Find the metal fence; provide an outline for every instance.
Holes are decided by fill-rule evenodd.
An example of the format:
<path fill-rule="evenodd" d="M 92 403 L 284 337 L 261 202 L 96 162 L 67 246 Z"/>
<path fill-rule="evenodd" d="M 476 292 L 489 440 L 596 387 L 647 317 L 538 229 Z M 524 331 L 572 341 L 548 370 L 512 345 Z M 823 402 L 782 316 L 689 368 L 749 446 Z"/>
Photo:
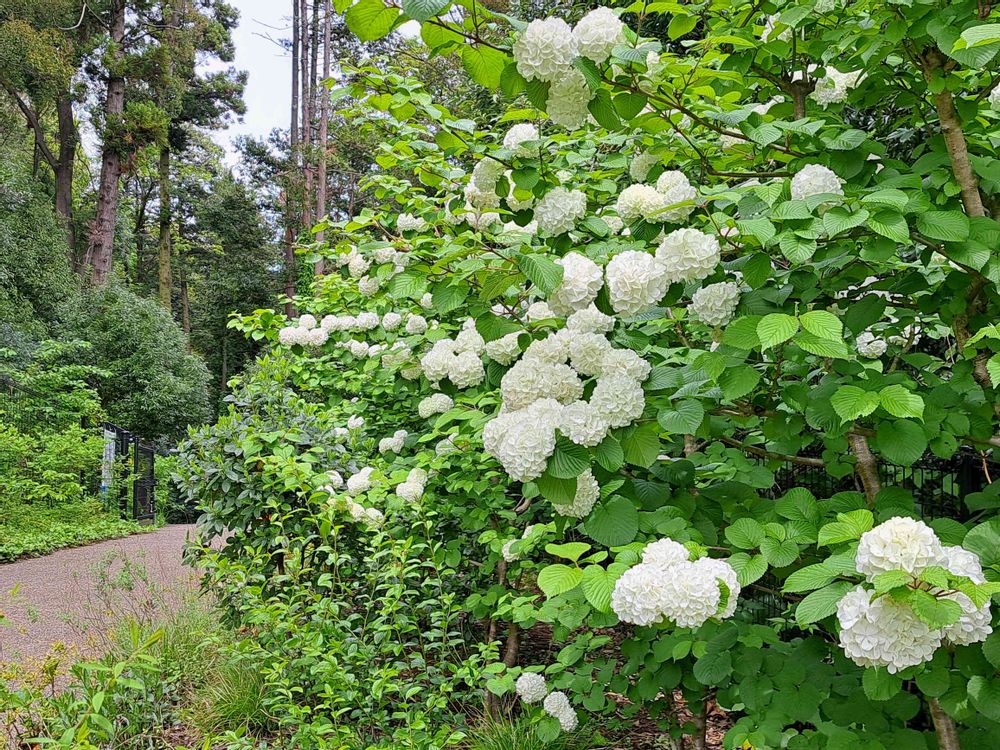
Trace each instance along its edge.
<path fill-rule="evenodd" d="M 963 448 L 947 459 L 926 455 L 911 466 L 880 464 L 879 473 L 884 487 L 897 487 L 909 491 L 914 499 L 913 513 L 925 519 L 949 518 L 964 522 L 974 515 L 964 501 L 969 495 L 983 491 L 995 477 L 1000 477 L 1000 463 L 971 449 Z M 779 498 L 792 488 L 799 487 L 807 489 L 818 498 L 827 498 L 839 492 L 862 490 L 854 474 L 838 478 L 829 474 L 824 467 L 796 463 L 755 458 L 759 463 L 770 466 L 774 472 L 775 482 L 763 494 L 772 498 Z M 790 615 L 794 602 L 781 593 L 781 582 L 769 572 L 742 593 L 737 615 L 742 620 L 759 624 Z"/>

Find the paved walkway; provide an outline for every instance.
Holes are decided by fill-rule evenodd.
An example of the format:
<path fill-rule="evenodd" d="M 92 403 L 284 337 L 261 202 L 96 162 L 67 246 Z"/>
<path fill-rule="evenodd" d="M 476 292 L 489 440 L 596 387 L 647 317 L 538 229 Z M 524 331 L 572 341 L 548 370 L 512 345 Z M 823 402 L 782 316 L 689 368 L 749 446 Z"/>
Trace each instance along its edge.
<path fill-rule="evenodd" d="M 197 590 L 197 574 L 182 564 L 182 550 L 188 536 L 193 536 L 194 525 L 170 525 L 152 532 L 54 552 L 46 556 L 0 565 L 0 611 L 7 619 L 0 618 L 0 663 L 31 671 L 40 669 L 47 656 L 63 654 L 59 661 L 67 663 L 74 657 L 96 654 L 109 643 L 109 634 L 115 626 L 130 618 L 151 622 Z"/>

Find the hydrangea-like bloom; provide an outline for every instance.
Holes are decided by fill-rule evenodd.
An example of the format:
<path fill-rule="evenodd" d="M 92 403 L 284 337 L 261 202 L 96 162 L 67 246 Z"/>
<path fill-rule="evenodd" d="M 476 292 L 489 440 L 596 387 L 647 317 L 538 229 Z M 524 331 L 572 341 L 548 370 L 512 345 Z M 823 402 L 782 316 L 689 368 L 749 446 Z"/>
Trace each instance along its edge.
<path fill-rule="evenodd" d="M 640 217 L 653 221 L 657 221 L 660 214 L 667 204 L 663 195 L 653 186 L 642 184 L 633 184 L 621 191 L 616 202 L 616 214 L 625 221 L 631 221 Z"/>
<path fill-rule="evenodd" d="M 515 410 L 523 409 L 539 399 L 553 398 L 562 403 L 569 403 L 580 398 L 583 392 L 583 384 L 573 369 L 566 365 L 533 358 L 523 358 L 502 376 L 500 389 L 504 404 L 508 409 Z"/>
<path fill-rule="evenodd" d="M 611 375 L 598 378 L 590 403 L 597 415 L 606 421 L 613 427 L 623 427 L 640 418 L 645 407 L 645 399 L 643 389 L 638 382 L 624 375 Z"/>
<path fill-rule="evenodd" d="M 622 621 L 642 626 L 648 626 L 661 620 L 668 603 L 666 599 L 668 595 L 665 583 L 668 574 L 663 568 L 654 565 L 638 564 L 623 573 L 616 583 L 611 596 L 611 608 Z"/>
<path fill-rule="evenodd" d="M 704 279 L 712 273 L 721 260 L 721 249 L 717 238 L 693 228 L 682 228 L 671 232 L 663 238 L 656 252 L 656 259 L 661 263 L 668 283 L 673 283 Z"/>
<path fill-rule="evenodd" d="M 543 700 L 548 692 L 546 682 L 543 676 L 539 674 L 531 672 L 524 672 L 518 678 L 515 684 L 516 691 L 521 700 L 529 704 L 536 703 Z"/>
<path fill-rule="evenodd" d="M 485 369 L 479 355 L 470 351 L 464 351 L 454 356 L 449 367 L 448 377 L 455 386 L 460 389 L 476 386 L 485 378 Z"/>
<path fill-rule="evenodd" d="M 397 254 L 395 248 L 391 247 L 383 247 L 375 249 L 372 254 L 375 263 L 382 264 L 395 263 Z M 400 215 L 397 225 L 403 217 Z M 406 214 L 410 219 L 414 218 Z"/>
<path fill-rule="evenodd" d="M 992 89 L 987 99 L 991 107 L 994 111 L 1000 111 L 1000 84 Z"/>
<path fill-rule="evenodd" d="M 364 520 L 372 526 L 380 526 L 384 521 L 384 514 L 376 508 L 365 508 L 364 515 Z"/>
<path fill-rule="evenodd" d="M 428 418 L 433 415 L 443 413 L 451 409 L 454 404 L 453 398 L 443 393 L 435 393 L 421 400 L 418 405 L 418 413 L 421 418 Z"/>
<path fill-rule="evenodd" d="M 639 383 L 645 381 L 651 370 L 651 365 L 633 350 L 629 349 L 612 349 L 605 354 L 601 366 L 600 374 L 607 377 L 626 377 Z"/>
<path fill-rule="evenodd" d="M 846 100 L 850 90 L 856 86 L 863 72 L 860 70 L 844 73 L 831 66 L 825 69 L 825 76 L 818 79 L 816 87 L 810 96 L 822 106 L 826 107 L 831 104 L 840 103 Z"/>
<path fill-rule="evenodd" d="M 428 325 L 426 320 L 423 316 L 414 314 L 409 316 L 406 321 L 405 330 L 407 334 L 421 334 L 427 331 Z"/>
<path fill-rule="evenodd" d="M 641 251 L 625 251 L 613 257 L 606 267 L 606 276 L 611 305 L 616 312 L 628 316 L 634 316 L 660 301 L 665 294 L 669 282 L 662 264 L 653 256 Z"/>
<path fill-rule="evenodd" d="M 514 43 L 512 51 L 518 72 L 526 78 L 553 82 L 565 76 L 572 68 L 573 61 L 578 53 L 577 43 L 570 27 L 560 18 L 550 17 L 532 21 Z"/>
<path fill-rule="evenodd" d="M 470 179 L 470 184 L 483 193 L 493 194 L 497 202 L 489 206 L 476 206 L 480 208 L 499 206 L 499 197 L 495 196 L 496 184 L 505 171 L 505 165 L 495 159 L 488 157 L 484 157 L 475 164 Z"/>
<path fill-rule="evenodd" d="M 707 325 L 717 327 L 724 326 L 732 320 L 739 302 L 740 294 L 738 285 L 733 282 L 721 282 L 706 286 L 696 291 L 692 297 L 691 312 L 696 317 Z"/>
<path fill-rule="evenodd" d="M 391 452 L 394 453 L 399 453 L 403 450 L 405 437 L 403 438 L 398 438 L 396 436 L 383 438 L 379 442 L 378 447 L 379 453 L 383 454 Z"/>
<path fill-rule="evenodd" d="M 514 212 L 525 210 L 531 208 L 534 204 L 534 195 L 530 193 L 526 199 L 519 199 L 515 194 L 516 187 L 512 179 L 510 179 L 510 189 L 506 201 L 509 209 Z M 537 222 L 532 221 L 524 227 L 519 226 L 514 222 L 505 222 L 504 227 L 504 233 L 521 233 L 534 234 L 534 231 L 530 227 L 533 223 L 537 229 Z"/>
<path fill-rule="evenodd" d="M 572 69 L 564 76 L 551 84 L 549 91 L 545 109 L 550 119 L 556 124 L 568 130 L 575 130 L 583 126 L 589 115 L 588 104 L 591 98 L 591 94 L 585 78 L 580 71 Z"/>
<path fill-rule="evenodd" d="M 657 178 L 656 189 L 663 197 L 663 203 L 667 210 L 659 211 L 655 216 L 655 220 L 675 223 L 683 220 L 691 214 L 695 207 L 693 202 L 697 195 L 697 191 L 690 183 L 686 175 L 679 171 L 665 171 Z"/>
<path fill-rule="evenodd" d="M 537 127 L 531 123 L 519 123 L 512 126 L 506 134 L 503 140 L 504 147 L 509 149 L 519 156 L 530 156 L 536 151 L 525 144 L 539 140 L 539 133 Z"/>
<path fill-rule="evenodd" d="M 624 226 L 624 223 L 620 216 L 610 214 L 606 214 L 601 217 L 612 233 L 617 234 L 623 230 Z"/>
<path fill-rule="evenodd" d="M 629 166 L 629 174 L 632 180 L 636 183 L 641 183 L 645 181 L 651 168 L 660 162 L 661 158 L 656 154 L 649 152 L 643 152 L 635 155 L 632 160 Z"/>
<path fill-rule="evenodd" d="M 837 614 L 841 629 L 839 642 L 846 655 L 859 666 L 884 667 L 892 674 L 930 660 L 942 642 L 942 631 L 933 630 L 916 616 L 908 605 L 885 595 L 872 601 L 870 592 L 859 586 L 846 594 L 838 603 Z"/>
<path fill-rule="evenodd" d="M 401 231 L 421 231 L 426 228 L 427 222 L 421 217 L 417 217 L 407 213 L 403 213 L 398 216 L 397 221 L 397 228 Z"/>
<path fill-rule="evenodd" d="M 531 304 L 526 310 L 525 317 L 528 322 L 536 322 L 557 317 L 547 303 L 543 301 L 539 301 Z"/>
<path fill-rule="evenodd" d="M 694 561 L 694 565 L 709 574 L 714 575 L 717 580 L 725 584 L 729 594 L 724 607 L 716 615 L 725 620 L 735 613 L 738 603 L 738 599 L 741 589 L 736 572 L 727 561 L 705 557 Z"/>
<path fill-rule="evenodd" d="M 563 329 L 551 334 L 545 338 L 533 341 L 524 353 L 523 360 L 538 360 L 546 362 L 564 364 L 569 359 L 569 343 L 573 332 L 568 329 Z"/>
<path fill-rule="evenodd" d="M 395 492 L 400 498 L 408 502 L 413 503 L 418 502 L 422 497 L 424 490 L 424 485 L 419 483 L 413 482 L 408 480 L 396 486 Z"/>
<path fill-rule="evenodd" d="M 689 561 L 690 553 L 685 546 L 669 538 L 664 538 L 651 543 L 644 548 L 641 559 L 643 564 L 655 566 L 668 569 L 676 564 Z"/>
<path fill-rule="evenodd" d="M 367 297 L 372 297 L 379 291 L 381 284 L 380 280 L 376 277 L 372 277 L 365 275 L 358 280 L 358 290 L 361 295 Z"/>
<path fill-rule="evenodd" d="M 578 724 L 578 718 L 567 697 L 563 692 L 557 691 L 553 691 L 543 700 L 543 708 L 547 714 L 557 719 L 562 730 L 567 732 L 575 730 Z"/>
<path fill-rule="evenodd" d="M 419 301 L 420 306 L 425 310 L 429 310 L 433 309 L 433 296 L 431 292 L 425 292 L 421 297 Z"/>
<path fill-rule="evenodd" d="M 615 318 L 603 313 L 592 304 L 582 309 L 578 309 L 567 318 L 566 330 L 591 333 L 608 333 L 613 330 L 615 323 Z"/>
<path fill-rule="evenodd" d="M 485 350 L 485 341 L 475 328 L 473 323 L 472 327 L 466 324 L 460 332 L 455 336 L 455 342 L 454 351 L 459 354 L 465 352 L 470 352 L 479 355 Z"/>
<path fill-rule="evenodd" d="M 347 479 L 346 485 L 348 493 L 353 497 L 368 491 L 371 487 L 371 475 L 375 469 L 369 467 L 365 467 Z"/>
<path fill-rule="evenodd" d="M 572 335 L 569 339 L 569 346 L 571 365 L 579 373 L 592 376 L 601 373 L 605 357 L 612 349 L 611 344 L 604 335 L 595 333 L 572 332 Z"/>
<path fill-rule="evenodd" d="M 597 446 L 606 436 L 610 426 L 606 420 L 586 401 L 578 400 L 564 406 L 561 412 L 558 428 L 561 433 L 574 443 L 588 447 Z"/>
<path fill-rule="evenodd" d="M 355 321 L 356 329 L 364 331 L 372 330 L 379 326 L 381 319 L 377 313 L 365 311 L 361 313 L 356 317 Z"/>
<path fill-rule="evenodd" d="M 968 577 L 974 584 L 982 584 L 986 581 L 979 557 L 976 553 L 967 550 L 960 546 L 945 546 L 942 548 L 944 555 L 944 561 L 943 565 L 951 574 Z"/>
<path fill-rule="evenodd" d="M 305 337 L 308 332 L 304 329 L 297 326 L 286 326 L 279 330 L 279 341 L 283 346 L 303 345 L 305 341 Z"/>
<path fill-rule="evenodd" d="M 315 328 L 317 324 L 316 318 L 310 314 L 301 314 L 297 321 L 298 326 L 304 329 L 309 330 Z"/>
<path fill-rule="evenodd" d="M 591 470 L 587 469 L 577 477 L 577 486 L 573 501 L 567 504 L 553 504 L 554 509 L 561 515 L 574 518 L 584 518 L 590 513 L 600 494 L 600 487 Z"/>
<path fill-rule="evenodd" d="M 367 356 L 369 352 L 370 346 L 367 342 L 359 340 L 353 340 L 353 339 L 347 343 L 347 347 L 352 355 L 353 357 L 362 358 Z"/>
<path fill-rule="evenodd" d="M 857 336 L 856 343 L 858 353 L 865 358 L 876 359 L 882 356 L 887 351 L 888 343 L 885 339 L 877 337 L 869 331 L 865 331 Z"/>
<path fill-rule="evenodd" d="M 326 343 L 329 335 L 327 330 L 319 328 L 314 328 L 306 331 L 305 340 L 306 345 L 311 346 L 320 346 Z"/>
<path fill-rule="evenodd" d="M 562 408 L 554 399 L 542 399 L 521 410 L 502 413 L 486 424 L 483 430 L 483 444 L 486 451 L 500 462 L 511 479 L 524 482 L 536 479 L 545 471 L 548 459 L 555 449 L 555 416 Z"/>
<path fill-rule="evenodd" d="M 573 30 L 573 35 L 576 41 L 579 54 L 600 64 L 607 60 L 616 44 L 624 42 L 624 25 L 615 13 L 607 7 L 598 7 L 585 15 L 576 25 Z"/>
<path fill-rule="evenodd" d="M 856 569 L 871 581 L 878 575 L 887 571 L 900 570 L 917 576 L 931 566 L 944 566 L 946 558 L 942 545 L 933 530 L 921 521 L 905 517 L 893 517 L 863 534 L 860 539 L 856 555 Z"/>
<path fill-rule="evenodd" d="M 969 645 L 984 641 L 992 632 L 992 615 L 989 601 L 977 608 L 969 597 L 962 593 L 957 592 L 943 597 L 956 601 L 962 608 L 962 615 L 958 621 L 944 628 L 942 632 L 944 640 L 955 645 Z"/>
<path fill-rule="evenodd" d="M 402 315 L 395 312 L 386 312 L 382 318 L 382 328 L 387 331 L 392 331 L 398 328 L 402 322 Z"/>
<path fill-rule="evenodd" d="M 355 251 L 351 253 L 348 265 L 348 270 L 351 277 L 356 278 L 360 278 L 366 274 L 370 267 L 370 263 L 366 258 Z"/>
<path fill-rule="evenodd" d="M 485 353 L 493 360 L 502 365 L 508 365 L 515 361 L 520 354 L 519 338 L 520 332 L 513 332 L 502 337 L 486 343 L 485 348 Z"/>
<path fill-rule="evenodd" d="M 663 585 L 666 603 L 663 610 L 664 615 L 679 627 L 697 628 L 717 614 L 721 599 L 721 593 L 718 583 L 717 574 L 713 566 L 699 565 L 695 562 L 682 562 L 670 567 L 669 574 L 664 576 Z"/>
<path fill-rule="evenodd" d="M 814 195 L 829 194 L 844 195 L 841 179 L 831 170 L 823 165 L 815 164 L 809 164 L 800 169 L 793 177 L 791 181 L 791 198 L 804 200 Z"/>
<path fill-rule="evenodd" d="M 558 235 L 570 231 L 574 226 L 576 221 L 586 215 L 586 195 L 580 191 L 557 187 L 545 194 L 535 208 L 534 216 L 538 223 L 539 228 L 553 235 Z"/>
<path fill-rule="evenodd" d="M 431 348 L 420 360 L 420 364 L 425 376 L 430 382 L 435 383 L 448 376 L 455 356 L 454 347 L 454 341 L 447 339 L 442 339 L 435 342 Z"/>
<path fill-rule="evenodd" d="M 596 298 L 603 285 L 603 275 L 601 267 L 590 259 L 576 252 L 571 252 L 555 262 L 563 266 L 563 279 L 557 288 L 550 294 L 548 302 L 551 309 L 560 316 L 565 316 L 589 306 Z"/>
<path fill-rule="evenodd" d="M 348 418 L 347 424 L 348 430 L 358 430 L 364 427 L 365 423 L 364 418 L 359 415 L 353 415 Z"/>

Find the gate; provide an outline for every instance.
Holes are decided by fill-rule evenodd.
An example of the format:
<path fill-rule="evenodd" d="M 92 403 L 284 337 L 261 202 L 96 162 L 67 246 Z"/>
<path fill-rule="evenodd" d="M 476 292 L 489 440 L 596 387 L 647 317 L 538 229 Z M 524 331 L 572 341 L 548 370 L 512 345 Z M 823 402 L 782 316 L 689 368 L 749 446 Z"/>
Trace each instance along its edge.
<path fill-rule="evenodd" d="M 118 489 L 116 501 L 122 516 L 128 516 L 137 521 L 152 521 L 156 514 L 155 491 L 155 451 L 153 447 L 143 442 L 140 438 L 121 427 L 106 421 L 103 425 L 105 440 L 105 456 L 101 482 L 101 492 L 109 508 L 115 501 L 107 495 L 117 483 Z M 119 461 L 131 470 L 132 482 L 114 482 L 114 465 Z"/>

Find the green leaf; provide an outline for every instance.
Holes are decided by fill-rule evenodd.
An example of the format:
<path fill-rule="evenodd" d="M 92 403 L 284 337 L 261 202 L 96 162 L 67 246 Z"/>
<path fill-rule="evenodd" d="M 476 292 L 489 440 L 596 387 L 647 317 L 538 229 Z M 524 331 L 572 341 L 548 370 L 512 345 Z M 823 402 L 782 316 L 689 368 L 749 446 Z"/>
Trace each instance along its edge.
<path fill-rule="evenodd" d="M 924 236 L 933 239 L 955 242 L 960 242 L 969 238 L 970 232 L 970 222 L 968 217 L 960 211 L 928 211 L 917 214 L 916 223 L 918 231 Z"/>
<path fill-rule="evenodd" d="M 706 653 L 697 660 L 693 667 L 693 676 L 704 685 L 720 685 L 733 672 L 731 652 L 727 651 L 713 653 Z"/>
<path fill-rule="evenodd" d="M 846 593 L 854 588 L 854 584 L 846 581 L 838 581 L 812 592 L 801 601 L 796 608 L 795 617 L 799 625 L 807 625 L 823 619 L 835 613 L 839 601 Z"/>
<path fill-rule="evenodd" d="M 595 96 L 588 105 L 588 109 L 600 126 L 612 131 L 619 129 L 621 126 L 621 122 L 607 89 L 602 88 L 596 92 Z"/>
<path fill-rule="evenodd" d="M 968 550 L 977 554 L 983 567 L 988 568 L 1000 564 L 1000 517 L 995 517 L 973 527 L 968 533 L 962 542 L 962 546 Z"/>
<path fill-rule="evenodd" d="M 418 300 L 425 292 L 427 288 L 427 279 L 425 275 L 415 270 L 407 270 L 392 277 L 387 286 L 387 291 L 392 297 L 399 298 L 406 298 Z"/>
<path fill-rule="evenodd" d="M 967 689 L 969 697 L 974 708 L 985 716 L 994 721 L 1000 721 L 1000 682 L 993 676 L 988 677 L 980 675 L 975 675 L 969 681 Z"/>
<path fill-rule="evenodd" d="M 674 15 L 668 26 L 667 32 L 670 39 L 675 40 L 691 32 L 696 26 L 699 19 L 699 15 Z"/>
<path fill-rule="evenodd" d="M 402 0 L 402 8 L 404 13 L 415 20 L 423 22 L 433 17 L 438 15 L 450 5 L 450 0 Z"/>
<path fill-rule="evenodd" d="M 968 48 L 988 45 L 1000 42 L 1000 24 L 993 23 L 973 26 L 964 30 L 954 44 L 952 51 Z"/>
<path fill-rule="evenodd" d="M 962 614 L 962 609 L 960 604 L 952 599 L 938 598 L 926 591 L 920 590 L 910 590 L 907 601 L 914 613 L 920 619 L 933 629 L 943 628 L 958 621 Z"/>
<path fill-rule="evenodd" d="M 616 472 L 624 465 L 624 453 L 620 443 L 613 435 L 608 435 L 604 439 L 595 449 L 595 456 L 598 463 L 601 467 L 610 472 Z"/>
<path fill-rule="evenodd" d="M 904 466 L 910 466 L 922 456 L 927 449 L 927 438 L 922 428 L 914 422 L 901 419 L 891 422 L 881 422 L 878 426 L 876 433 L 878 451 L 889 461 Z"/>
<path fill-rule="evenodd" d="M 470 288 L 464 284 L 452 284 L 450 285 L 445 282 L 436 284 L 432 293 L 432 302 L 435 310 L 442 315 L 456 309 L 462 305 L 469 294 Z"/>
<path fill-rule="evenodd" d="M 867 223 L 870 229 L 880 235 L 901 243 L 909 243 L 909 231 L 907 223 L 903 215 L 895 211 L 882 210 L 869 217 Z"/>
<path fill-rule="evenodd" d="M 799 320 L 792 316 L 780 313 L 774 313 L 764 316 L 757 325 L 756 330 L 762 349 L 771 348 L 792 338 L 799 328 Z"/>
<path fill-rule="evenodd" d="M 845 340 L 823 338 L 819 337 L 808 331 L 801 331 L 795 335 L 793 340 L 795 344 L 805 351 L 818 356 L 837 359 L 846 359 L 851 358 Z"/>
<path fill-rule="evenodd" d="M 786 578 L 782 590 L 789 593 L 802 593 L 824 587 L 833 581 L 835 575 L 822 563 L 807 566 L 792 573 Z"/>
<path fill-rule="evenodd" d="M 874 516 L 870 511 L 862 509 L 836 515 L 838 521 L 827 524 L 820 528 L 817 540 L 817 546 L 826 546 L 859 539 L 862 534 L 870 530 L 874 524 Z"/>
<path fill-rule="evenodd" d="M 704 409 L 699 401 L 692 399 L 683 399 L 661 410 L 657 416 L 657 420 L 664 430 L 676 434 L 693 434 L 698 429 L 705 415 Z"/>
<path fill-rule="evenodd" d="M 843 326 L 839 318 L 832 313 L 822 310 L 814 310 L 798 316 L 803 329 L 821 338 L 840 341 L 843 335 Z"/>
<path fill-rule="evenodd" d="M 907 586 L 914 581 L 913 575 L 901 570 L 891 570 L 876 576 L 873 582 L 876 594 L 882 594 L 897 588 Z"/>
<path fill-rule="evenodd" d="M 466 45 L 462 49 L 461 56 L 464 69 L 475 82 L 489 89 L 499 89 L 501 81 L 501 74 L 510 59 L 507 55 L 491 47 Z"/>
<path fill-rule="evenodd" d="M 581 542 L 572 542 L 564 544 L 547 544 L 545 550 L 551 555 L 569 560 L 576 563 L 582 555 L 586 554 L 591 549 L 591 545 Z"/>
<path fill-rule="evenodd" d="M 845 312 L 844 321 L 849 330 L 855 334 L 859 334 L 881 319 L 888 302 L 883 297 L 873 294 L 868 294 L 858 300 L 852 301 Z"/>
<path fill-rule="evenodd" d="M 883 388 L 878 394 L 881 406 L 894 416 L 905 418 L 910 417 L 923 420 L 924 400 L 918 395 L 911 392 L 901 384 L 895 384 Z"/>
<path fill-rule="evenodd" d="M 757 327 L 762 318 L 756 316 L 739 317 L 728 325 L 723 332 L 722 344 L 749 351 L 761 345 L 757 332 Z"/>
<path fill-rule="evenodd" d="M 563 277 L 564 269 L 551 258 L 540 254 L 524 254 L 519 257 L 518 264 L 520 268 L 529 279 L 545 294 L 549 294 L 561 284 Z"/>
<path fill-rule="evenodd" d="M 949 690 L 951 681 L 948 669 L 941 667 L 930 667 L 930 665 L 925 665 L 925 670 L 915 678 L 917 686 L 922 693 L 930 697 L 939 697 L 945 694 Z"/>
<path fill-rule="evenodd" d="M 570 441 L 561 436 L 557 441 L 555 449 L 548 462 L 547 473 L 558 479 L 574 479 L 590 467 L 590 455 L 587 449 Z"/>
<path fill-rule="evenodd" d="M 995 669 L 1000 669 L 1000 630 L 996 630 L 982 643 L 982 650 L 985 657 Z"/>
<path fill-rule="evenodd" d="M 767 572 L 767 564 L 762 555 L 750 555 L 744 552 L 739 552 L 729 557 L 729 562 L 737 574 L 737 578 L 740 585 L 745 587 L 758 580 Z"/>
<path fill-rule="evenodd" d="M 866 668 L 863 673 L 862 682 L 864 691 L 869 700 L 878 701 L 886 701 L 899 693 L 902 687 L 902 678 L 895 674 L 891 674 L 885 669 Z"/>
<path fill-rule="evenodd" d="M 512 99 L 522 92 L 526 90 L 527 84 L 527 80 L 516 70 L 516 63 L 510 62 L 505 67 L 501 73 L 500 82 L 500 87 L 503 94 L 507 99 Z M 425 23 L 422 29 L 430 25 Z"/>
<path fill-rule="evenodd" d="M 587 601 L 597 610 L 606 614 L 611 612 L 611 597 L 616 582 L 620 575 L 598 565 L 590 565 L 585 568 L 581 586 Z"/>
<path fill-rule="evenodd" d="M 579 585 L 583 579 L 584 573 L 582 569 L 562 564 L 555 564 L 544 567 L 539 573 L 537 580 L 538 585 L 545 595 L 549 598 L 571 591 Z"/>
<path fill-rule="evenodd" d="M 382 0 L 361 0 L 347 10 L 345 16 L 345 21 L 349 29 L 362 41 L 372 41 L 382 38 L 390 32 L 400 15 L 400 11 L 394 7 L 387 7 Z"/>
<path fill-rule="evenodd" d="M 614 496 L 610 499 L 596 505 L 585 522 L 585 530 L 588 536 L 599 543 L 609 547 L 620 546 L 633 542 L 638 531 L 638 511 L 629 499 L 619 496 Z"/>
<path fill-rule="evenodd" d="M 761 379 L 760 373 L 749 365 L 740 365 L 725 369 L 717 380 L 726 399 L 731 400 L 736 400 L 752 392 L 757 386 Z"/>
<path fill-rule="evenodd" d="M 882 189 L 861 197 L 861 203 L 863 204 L 888 206 L 899 210 L 903 210 L 909 202 L 909 198 L 906 193 L 901 190 L 895 189 Z"/>
<path fill-rule="evenodd" d="M 566 479 L 554 477 L 546 472 L 535 481 L 542 496 L 546 499 L 555 504 L 564 505 L 573 502 L 576 493 L 577 485 L 577 481 L 575 476 L 570 479 Z"/>
<path fill-rule="evenodd" d="M 754 549 L 760 546 L 765 538 L 765 532 L 763 526 L 753 518 L 740 518 L 726 528 L 724 533 L 727 540 L 733 545 L 741 549 Z"/>
<path fill-rule="evenodd" d="M 498 316 L 491 312 L 480 315 L 476 320 L 475 325 L 477 331 L 483 338 L 487 342 L 493 341 L 509 334 L 518 332 L 522 330 L 521 326 L 510 319 Z"/>
<path fill-rule="evenodd" d="M 799 557 L 799 550 L 798 546 L 794 541 L 788 540 L 778 541 L 780 540 L 768 537 L 761 541 L 760 546 L 760 550 L 770 566 L 780 568 L 785 567 L 793 563 Z"/>
<path fill-rule="evenodd" d="M 824 229 L 829 236 L 833 237 L 841 233 L 862 225 L 868 218 L 870 214 L 867 210 L 861 209 L 851 214 L 845 207 L 836 206 L 830 208 L 823 214 L 822 221 Z"/>
<path fill-rule="evenodd" d="M 633 465 L 645 468 L 651 466 L 658 458 L 660 451 L 660 443 L 658 431 L 655 424 L 647 424 L 639 426 L 633 426 L 621 431 L 621 444 L 624 460 Z"/>
<path fill-rule="evenodd" d="M 783 255 L 791 262 L 797 264 L 803 264 L 807 262 L 811 259 L 817 248 L 817 244 L 815 239 L 802 237 L 790 231 L 781 233 L 778 244 Z"/>
<path fill-rule="evenodd" d="M 873 413 L 878 407 L 880 403 L 880 398 L 879 394 L 867 391 L 857 386 L 840 386 L 832 396 L 830 400 L 834 410 L 844 423 Z"/>

